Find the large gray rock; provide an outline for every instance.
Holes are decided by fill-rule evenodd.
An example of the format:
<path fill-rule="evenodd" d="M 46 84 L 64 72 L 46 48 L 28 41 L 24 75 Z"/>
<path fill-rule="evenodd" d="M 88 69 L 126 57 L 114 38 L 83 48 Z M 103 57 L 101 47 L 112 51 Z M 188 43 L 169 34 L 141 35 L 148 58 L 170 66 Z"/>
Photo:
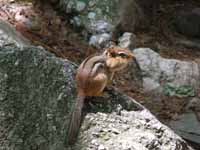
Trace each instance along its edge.
<path fill-rule="evenodd" d="M 59 149 L 64 150 L 65 148 L 66 135 L 67 131 L 67 126 L 69 122 L 69 115 L 72 109 L 71 107 L 75 98 L 75 83 L 73 78 L 75 67 L 70 62 L 59 59 L 44 50 L 33 47 L 29 48 L 21 49 L 14 47 L 0 48 L 0 132 L 0 149 L 5 150 L 29 150 L 33 149 L 44 150 L 55 150 Z"/>
<path fill-rule="evenodd" d="M 30 150 L 34 149 L 41 150 L 60 150 L 71 149 L 65 145 L 68 126 L 76 95 L 74 76 L 76 66 L 68 61 L 65 61 L 58 58 L 42 49 L 34 47 L 20 48 L 8 46 L 10 47 L 0 47 L 0 149 L 7 150 Z M 104 97 L 95 98 L 95 101 L 101 101 L 104 103 L 91 104 L 90 112 L 84 121 L 77 145 L 73 149 L 84 149 L 93 150 L 106 148 L 111 150 L 133 148 L 137 150 L 145 149 L 176 150 L 191 150 L 187 143 L 175 134 L 168 128 L 162 124 L 146 109 L 132 99 L 112 89 L 108 89 Z M 95 114 L 94 112 L 100 112 Z"/>
<path fill-rule="evenodd" d="M 200 87 L 200 72 L 199 68 L 200 68 L 199 64 L 198 64 L 194 62 L 189 62 L 172 59 L 166 59 L 160 56 L 159 54 L 148 48 L 139 48 L 134 50 L 134 53 L 141 70 L 142 77 L 143 83 L 143 88 L 147 91 L 152 91 L 154 90 L 159 91 L 163 89 L 163 87 L 169 84 L 179 87 L 188 86 L 192 88 L 197 89 Z"/>
<path fill-rule="evenodd" d="M 120 150 L 118 149 L 125 150 L 129 149 L 132 150 L 147 150 L 151 149 L 166 150 L 186 149 L 187 150 L 192 149 L 187 146 L 185 142 L 184 142 L 168 128 L 164 126 L 153 117 L 149 112 L 145 111 L 132 112 L 122 111 L 120 116 L 115 114 L 105 114 L 101 113 L 93 114 L 88 114 L 86 118 L 85 122 L 82 128 L 83 132 L 82 136 L 84 144 L 91 148 L 87 150 Z M 84 148 L 81 149 L 84 150 Z"/>
<path fill-rule="evenodd" d="M 166 59 L 162 57 L 158 54 L 152 50 L 148 48 L 141 48 L 133 50 L 141 70 L 142 79 L 143 87 L 146 91 L 153 91 L 157 93 L 167 94 L 170 96 L 194 96 L 196 90 L 197 92 L 200 85 L 200 65 L 194 62 L 189 62 L 172 59 Z M 188 101 L 188 105 L 185 109 L 185 111 L 187 107 L 192 109 L 193 111 L 183 113 L 179 116 L 177 116 L 176 120 L 172 120 L 170 123 L 170 127 L 176 131 L 179 135 L 192 142 L 200 144 L 199 142 L 200 134 L 200 123 L 198 119 L 200 118 L 200 100 L 196 98 Z"/>
<path fill-rule="evenodd" d="M 79 149 L 84 150 L 86 147 L 80 147 L 80 143 L 86 146 L 88 150 L 129 150 L 127 149 L 136 150 L 147 150 L 151 149 L 158 150 L 177 150 L 175 149 L 183 150 L 187 150 L 192 149 L 179 137 L 171 130 L 167 127 L 159 122 L 149 111 L 140 105 L 132 99 L 122 94 L 117 93 L 113 93 L 109 100 L 118 101 L 129 104 L 129 110 L 126 107 L 118 105 L 118 108 L 116 105 L 116 111 L 109 113 L 105 113 L 105 110 L 98 110 L 98 113 L 94 114 L 95 113 L 89 113 L 86 117 L 83 124 L 81 129 L 81 133 L 79 137 L 79 141 L 73 149 Z M 130 104 L 132 104 L 132 107 L 130 107 Z M 133 106 L 138 106 L 134 108 Z"/>

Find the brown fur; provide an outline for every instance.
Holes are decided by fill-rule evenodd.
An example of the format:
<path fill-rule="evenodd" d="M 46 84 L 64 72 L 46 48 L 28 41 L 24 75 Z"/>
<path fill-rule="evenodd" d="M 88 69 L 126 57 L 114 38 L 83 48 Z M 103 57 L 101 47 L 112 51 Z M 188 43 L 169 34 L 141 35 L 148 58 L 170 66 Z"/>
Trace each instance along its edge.
<path fill-rule="evenodd" d="M 68 143 L 73 145 L 76 140 L 76 139 L 81 122 L 82 110 L 84 104 L 84 100 L 86 96 L 101 96 L 104 89 L 109 82 L 111 82 L 115 72 L 120 70 L 126 67 L 129 61 L 133 58 L 133 54 L 128 50 L 117 47 L 111 47 L 113 48 L 108 48 L 102 55 L 96 56 L 91 56 L 87 58 L 82 62 L 77 71 L 76 77 L 77 85 L 77 90 L 78 94 L 74 111 L 72 115 L 71 124 L 70 122 L 68 133 Z M 123 55 L 122 56 L 119 54 L 123 53 Z"/>
<path fill-rule="evenodd" d="M 84 103 L 85 97 L 88 96 L 100 96 L 103 90 L 107 84 L 108 79 L 107 77 L 105 65 L 106 58 L 103 54 L 99 56 L 91 56 L 87 58 L 82 62 L 77 71 L 76 77 L 77 85 L 77 89 L 78 95 L 76 101 L 75 108 L 72 115 L 71 121 L 69 126 L 67 140 L 68 138 L 68 144 L 70 144 L 70 145 L 75 143 L 78 132 L 81 122 L 82 110 Z"/>
<path fill-rule="evenodd" d="M 134 55 L 133 54 L 130 50 L 124 48 L 116 47 L 117 46 L 106 49 L 106 51 L 104 52 L 107 56 L 106 62 L 106 66 L 111 70 L 114 71 L 118 71 L 124 69 L 128 64 L 131 60 L 135 59 Z M 127 56 L 123 58 L 118 54 L 123 53 Z M 113 53 L 114 55 L 114 56 L 112 55 Z"/>

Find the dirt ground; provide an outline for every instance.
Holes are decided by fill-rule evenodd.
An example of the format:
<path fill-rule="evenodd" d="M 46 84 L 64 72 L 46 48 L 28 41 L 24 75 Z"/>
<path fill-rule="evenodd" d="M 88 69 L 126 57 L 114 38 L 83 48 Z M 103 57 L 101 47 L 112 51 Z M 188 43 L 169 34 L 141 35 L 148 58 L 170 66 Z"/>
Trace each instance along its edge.
<path fill-rule="evenodd" d="M 80 63 L 84 58 L 93 53 L 98 52 L 98 50 L 88 45 L 81 37 L 79 31 L 69 24 L 66 20 L 64 14 L 58 12 L 50 5 L 33 4 L 27 0 L 22 1 L 16 0 L 0 0 L 0 18 L 9 22 L 20 32 L 31 41 L 33 45 L 41 45 L 45 48 L 59 57 L 66 58 L 76 63 Z M 171 24 L 171 21 L 177 9 L 188 9 L 188 7 L 195 7 L 200 6 L 200 3 L 194 0 L 187 2 L 179 1 L 175 1 L 163 1 L 154 13 L 151 25 L 147 31 L 140 31 L 135 33 L 137 37 L 137 47 L 149 47 L 156 51 L 162 56 L 166 58 L 173 58 L 183 60 L 200 62 L 200 51 L 196 48 L 188 48 L 173 42 L 177 39 L 188 39 L 175 31 Z M 115 80 L 115 86 L 143 104 L 162 120 L 171 119 L 176 119 L 177 115 L 184 111 L 184 107 L 187 101 L 186 97 L 183 101 L 183 98 L 162 96 L 160 96 L 159 101 L 156 96 L 152 94 L 146 93 L 134 86 L 135 85 L 130 86 L 127 80 L 120 77 Z M 24 23 L 30 18 L 33 23 L 32 25 Z"/>

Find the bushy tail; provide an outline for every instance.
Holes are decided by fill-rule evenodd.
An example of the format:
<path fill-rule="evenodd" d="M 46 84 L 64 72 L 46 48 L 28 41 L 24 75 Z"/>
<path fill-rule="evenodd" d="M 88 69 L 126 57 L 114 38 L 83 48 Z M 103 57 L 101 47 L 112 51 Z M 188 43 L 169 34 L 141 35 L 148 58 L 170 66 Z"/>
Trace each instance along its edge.
<path fill-rule="evenodd" d="M 76 100 L 75 108 L 73 112 L 71 117 L 71 121 L 69 126 L 67 138 L 68 144 L 72 145 L 73 144 L 77 141 L 76 140 L 78 133 L 81 123 L 82 117 L 81 119 L 82 115 L 82 111 L 84 103 L 85 96 L 78 96 Z"/>

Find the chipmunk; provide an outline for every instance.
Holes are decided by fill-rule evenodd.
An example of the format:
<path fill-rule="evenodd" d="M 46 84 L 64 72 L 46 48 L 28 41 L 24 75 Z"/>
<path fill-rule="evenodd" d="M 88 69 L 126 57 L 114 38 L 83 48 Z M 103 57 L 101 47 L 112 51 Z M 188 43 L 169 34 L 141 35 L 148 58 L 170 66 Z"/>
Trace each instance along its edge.
<path fill-rule="evenodd" d="M 106 64 L 107 68 L 109 71 L 108 70 L 109 76 L 109 81 L 110 83 L 113 79 L 113 75 L 114 77 L 115 72 L 122 70 L 127 66 L 129 62 L 133 60 L 136 61 L 136 59 L 131 51 L 127 49 L 114 46 L 109 48 L 104 51 L 104 55 L 106 55 Z"/>
<path fill-rule="evenodd" d="M 78 91 L 75 107 L 69 127 L 68 134 L 68 144 L 71 144 L 70 145 L 75 143 L 78 132 L 81 122 L 82 110 L 84 103 L 85 98 L 88 96 L 101 96 L 104 89 L 108 83 L 112 81 L 115 72 L 121 70 L 126 67 L 129 62 L 130 62 L 132 58 L 134 58 L 133 54 L 128 50 L 117 47 L 112 47 L 107 49 L 106 49 L 103 54 L 95 56 L 91 56 L 87 58 L 82 62 L 77 71 L 76 77 L 77 85 L 77 93 Z"/>

